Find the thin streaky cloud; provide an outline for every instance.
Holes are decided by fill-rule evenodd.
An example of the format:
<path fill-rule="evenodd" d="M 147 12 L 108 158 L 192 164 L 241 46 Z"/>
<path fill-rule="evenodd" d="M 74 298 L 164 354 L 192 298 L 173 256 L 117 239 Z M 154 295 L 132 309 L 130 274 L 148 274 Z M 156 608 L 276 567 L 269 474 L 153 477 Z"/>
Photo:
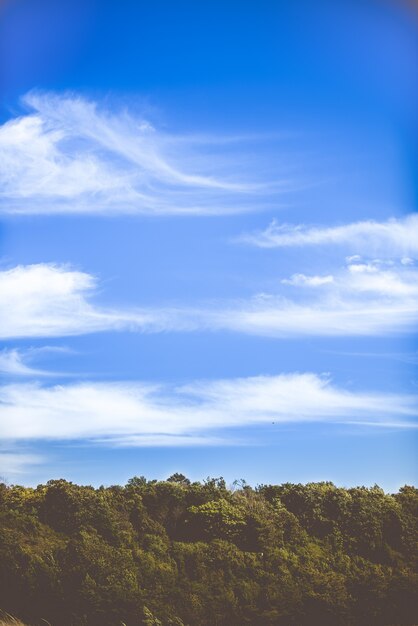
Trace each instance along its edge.
<path fill-rule="evenodd" d="M 42 464 L 45 459 L 43 456 L 35 454 L 21 452 L 14 450 L 8 450 L 4 451 L 0 450 L 0 482 L 6 477 L 11 477 L 18 476 L 29 473 L 33 468 L 36 465 Z"/>
<path fill-rule="evenodd" d="M 10 349 L 6 348 L 0 351 L 0 372 L 9 376 L 56 377 L 64 376 L 62 372 L 55 372 L 48 370 L 32 367 L 30 363 L 44 353 L 52 352 L 53 353 L 67 353 L 71 351 L 63 347 L 44 346 L 39 348 L 28 348 L 24 349 L 12 348 Z"/>
<path fill-rule="evenodd" d="M 396 256 L 402 256 L 405 265 L 413 264 L 413 259 L 409 258 L 418 255 L 418 214 L 411 214 L 401 218 L 394 218 L 384 222 L 369 220 L 334 226 L 317 226 L 281 224 L 274 220 L 265 230 L 240 236 L 237 241 L 264 248 L 275 248 L 336 245 L 343 246 L 355 253 L 365 256 L 376 256 L 382 253 L 385 257 Z"/>
<path fill-rule="evenodd" d="M 0 352 L 0 373 L 16 376 L 23 376 L 44 375 L 47 373 L 31 367 L 25 363 L 25 356 L 20 349 L 5 349 Z"/>
<path fill-rule="evenodd" d="M 277 294 L 263 294 L 249 302 L 213 313 L 213 325 L 237 331 L 274 337 L 325 336 L 382 336 L 413 331 L 418 321 L 418 270 L 398 264 L 388 267 L 380 262 L 374 261 L 366 264 L 354 262 L 333 275 L 319 276 L 309 276 L 298 274 L 281 281 L 290 291 Z"/>
<path fill-rule="evenodd" d="M 389 359 L 402 362 L 409 365 L 418 365 L 418 352 L 414 353 L 400 352 L 399 353 L 393 352 L 370 352 L 366 351 L 362 352 L 355 352 L 336 350 L 324 350 L 323 352 L 345 356 L 364 358 L 385 359 Z"/>
<path fill-rule="evenodd" d="M 225 156 L 219 141 L 204 143 L 203 138 L 179 138 L 159 130 L 145 120 L 132 115 L 125 111 L 109 111 L 93 102 L 72 94 L 62 95 L 31 92 L 22 100 L 29 110 L 27 114 L 11 119 L 0 127 L 0 212 L 29 214 L 78 213 L 111 215 L 125 213 L 166 214 L 230 214 L 258 210 L 269 205 L 264 195 L 268 192 L 279 192 L 292 187 L 295 183 L 283 179 L 268 183 L 252 159 L 242 159 L 243 147 L 238 137 L 232 143 L 234 149 Z M 220 151 L 213 149 L 218 143 Z"/>
<path fill-rule="evenodd" d="M 233 430 L 244 427 L 303 422 L 353 423 L 393 427 L 416 427 L 418 400 L 417 396 L 376 392 L 361 392 L 349 391 L 332 383 L 329 377 L 309 373 L 191 382 L 180 387 L 134 382 L 101 383 L 91 382 L 53 386 L 42 386 L 37 383 L 3 385 L 0 389 L 0 433 L 3 441 L 66 440 L 82 440 L 119 445 L 184 445 L 188 443 L 214 444 L 214 437 L 233 444 L 235 436 Z"/>
<path fill-rule="evenodd" d="M 206 435 L 182 435 L 156 434 L 136 435 L 115 436 L 93 439 L 94 443 L 115 448 L 128 448 L 139 447 L 143 448 L 154 447 L 179 447 L 183 448 L 187 447 L 206 446 L 221 446 L 230 445 L 231 443 L 228 439 Z M 242 444 L 245 445 L 245 440 L 235 439 L 233 442 L 234 446 Z"/>
<path fill-rule="evenodd" d="M 4 339 L 31 337 L 55 337 L 87 334 L 98 332 L 125 331 L 151 333 L 170 332 L 226 331 L 273 337 L 330 336 L 382 336 L 411 332 L 418 321 L 418 272 L 416 268 L 399 264 L 388 267 L 377 261 L 366 263 L 353 262 L 336 274 L 323 277 L 299 275 L 297 279 L 291 277 L 278 293 L 263 294 L 241 301 L 220 301 L 207 305 L 198 302 L 195 306 L 171 306 L 163 303 L 158 307 L 142 307 L 138 304 L 128 308 L 107 308 L 95 303 L 97 282 L 95 276 L 64 266 L 45 264 L 21 266 L 0 272 L 0 336 Z"/>
<path fill-rule="evenodd" d="M 282 279 L 281 282 L 283 284 L 296 286 L 319 287 L 334 282 L 334 277 L 331 275 L 317 276 L 306 276 L 305 274 L 297 273 L 299 274 L 294 274 L 289 278 Z"/>

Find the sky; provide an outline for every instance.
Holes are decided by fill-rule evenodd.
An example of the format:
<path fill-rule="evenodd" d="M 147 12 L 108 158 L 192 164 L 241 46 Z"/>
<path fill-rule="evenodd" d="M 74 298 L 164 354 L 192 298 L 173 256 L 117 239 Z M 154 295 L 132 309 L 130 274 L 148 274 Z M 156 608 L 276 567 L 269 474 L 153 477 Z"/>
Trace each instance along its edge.
<path fill-rule="evenodd" d="M 418 174 L 418 13 L 411 3 L 380 0 L 303 1 L 154 2 L 78 0 L 3 0 L 0 8 L 0 474 L 6 482 L 33 485 L 58 477 L 85 484 L 123 484 L 134 475 L 163 479 L 177 471 L 194 480 L 222 476 L 230 483 L 242 477 L 251 484 L 329 480 L 343 486 L 378 484 L 390 492 L 415 482 L 418 404 Z"/>

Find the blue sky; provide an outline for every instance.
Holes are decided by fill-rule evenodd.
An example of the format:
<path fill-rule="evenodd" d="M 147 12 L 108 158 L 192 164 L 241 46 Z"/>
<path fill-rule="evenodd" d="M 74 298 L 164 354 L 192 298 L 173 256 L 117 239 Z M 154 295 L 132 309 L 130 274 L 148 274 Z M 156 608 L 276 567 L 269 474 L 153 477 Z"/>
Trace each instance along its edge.
<path fill-rule="evenodd" d="M 178 470 L 195 479 L 222 474 L 229 481 L 242 477 L 252 483 L 327 480 L 346 485 L 378 483 L 390 491 L 416 480 L 418 261 L 417 191 L 418 16 L 409 3 L 389 2 L 187 2 L 121 3 L 78 0 L 9 0 L 0 9 L 1 100 L 0 121 L 0 371 L 0 474 L 10 481 L 33 485 L 56 476 L 93 484 L 123 482 L 135 474 L 163 478 Z"/>

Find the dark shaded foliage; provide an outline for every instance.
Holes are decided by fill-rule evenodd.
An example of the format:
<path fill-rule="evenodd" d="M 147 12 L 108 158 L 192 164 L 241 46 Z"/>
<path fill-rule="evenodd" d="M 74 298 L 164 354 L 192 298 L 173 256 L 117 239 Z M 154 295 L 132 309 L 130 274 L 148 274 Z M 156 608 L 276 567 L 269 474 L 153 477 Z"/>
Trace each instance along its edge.
<path fill-rule="evenodd" d="M 175 474 L 166 481 L 148 481 L 143 477 L 134 477 L 124 486 L 92 488 L 56 479 L 34 489 L 0 484 L 0 608 L 35 626 L 49 622 L 55 626 L 246 626 L 412 626 L 418 624 L 416 563 L 418 491 L 408 485 L 392 496 L 377 487 L 342 489 L 330 483 L 263 485 L 254 490 L 242 481 L 229 490 L 222 478 L 193 483 L 181 474 Z"/>

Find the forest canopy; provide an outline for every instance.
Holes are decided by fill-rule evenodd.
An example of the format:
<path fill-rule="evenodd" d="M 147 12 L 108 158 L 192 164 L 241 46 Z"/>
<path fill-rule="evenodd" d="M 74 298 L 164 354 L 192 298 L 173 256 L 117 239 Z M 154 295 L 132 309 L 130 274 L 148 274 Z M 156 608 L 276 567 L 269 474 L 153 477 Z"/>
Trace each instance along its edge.
<path fill-rule="evenodd" d="M 134 476 L 125 486 L 98 487 L 80 486 L 64 480 L 52 480 L 35 488 L 0 484 L 0 609 L 33 626 L 49 623 L 53 626 L 307 626 L 412 626 L 418 623 L 417 600 L 417 537 L 418 489 L 407 485 L 394 494 L 387 494 L 379 487 L 340 488 L 329 482 L 302 484 L 263 485 L 253 488 L 241 481 L 228 488 L 222 478 L 210 478 L 202 482 L 192 482 L 181 474 L 175 474 L 163 482 Z"/>

